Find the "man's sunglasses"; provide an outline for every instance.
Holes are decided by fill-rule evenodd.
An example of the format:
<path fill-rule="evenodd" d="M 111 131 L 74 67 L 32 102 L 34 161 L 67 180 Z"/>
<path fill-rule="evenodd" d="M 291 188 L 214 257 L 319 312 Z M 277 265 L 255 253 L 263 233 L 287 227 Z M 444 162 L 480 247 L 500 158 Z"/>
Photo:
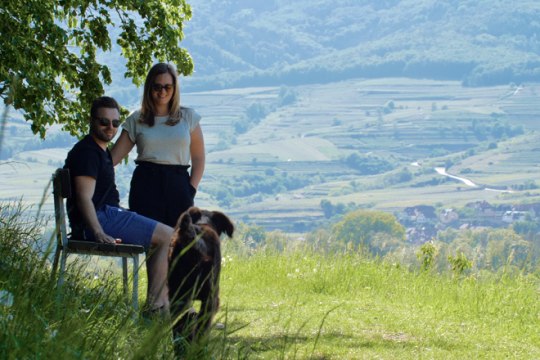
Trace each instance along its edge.
<path fill-rule="evenodd" d="M 121 122 L 121 121 L 117 119 L 113 120 L 110 120 L 106 118 L 95 118 L 100 126 L 105 126 L 107 127 L 111 125 L 111 123 L 114 128 L 118 128 L 120 126 Z"/>
<path fill-rule="evenodd" d="M 152 90 L 155 92 L 160 93 L 163 89 L 168 93 L 173 89 L 173 85 L 171 84 L 162 85 L 160 84 L 153 84 L 152 86 Z"/>

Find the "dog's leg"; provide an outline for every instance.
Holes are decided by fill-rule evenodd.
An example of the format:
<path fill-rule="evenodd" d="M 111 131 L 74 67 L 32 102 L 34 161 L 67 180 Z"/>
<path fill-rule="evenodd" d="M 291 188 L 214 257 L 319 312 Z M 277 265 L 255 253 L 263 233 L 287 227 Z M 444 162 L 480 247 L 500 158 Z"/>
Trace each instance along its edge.
<path fill-rule="evenodd" d="M 181 358 L 186 355 L 187 347 L 193 342 L 194 336 L 193 328 L 195 327 L 196 317 L 196 312 L 192 307 L 192 303 L 187 301 L 188 302 L 179 302 L 177 305 L 177 309 L 182 309 L 176 313 L 173 319 L 173 335 L 174 351 L 177 357 Z"/>
<path fill-rule="evenodd" d="M 211 325 L 215 314 L 217 311 L 216 302 L 212 299 L 207 299 L 201 302 L 201 309 L 197 317 L 196 335 L 196 339 L 202 339 L 209 335 L 211 329 Z"/>
<path fill-rule="evenodd" d="M 199 339 L 203 338 L 209 335 L 214 317 L 218 310 L 219 306 L 219 279 L 216 278 L 216 273 L 213 268 L 208 272 L 208 276 L 203 285 L 203 288 L 201 292 L 201 308 L 198 315 L 196 333 L 196 337 Z"/>

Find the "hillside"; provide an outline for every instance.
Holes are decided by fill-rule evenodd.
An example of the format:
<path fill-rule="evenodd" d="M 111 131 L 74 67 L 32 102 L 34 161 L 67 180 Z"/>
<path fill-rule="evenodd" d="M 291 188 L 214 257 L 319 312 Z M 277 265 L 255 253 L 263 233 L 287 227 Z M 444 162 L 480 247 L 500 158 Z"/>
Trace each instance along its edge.
<path fill-rule="evenodd" d="M 338 203 L 395 211 L 417 204 L 461 206 L 468 202 L 482 200 L 511 203 L 538 201 L 538 190 L 506 192 L 480 191 L 439 175 L 433 169 L 440 166 L 457 175 L 463 173 L 477 183 L 510 190 L 538 178 L 538 167 L 533 159 L 538 155 L 537 113 L 534 107 L 537 88 L 534 83 L 518 89 L 507 86 L 483 88 L 466 88 L 455 82 L 424 81 L 401 79 L 353 80 L 325 85 L 295 87 L 296 101 L 286 106 L 276 107 L 245 133 L 234 134 L 235 115 L 254 102 L 269 107 L 278 101 L 280 89 L 250 89 L 220 92 L 219 102 L 205 103 L 210 93 L 193 93 L 188 99 L 207 116 L 206 133 L 220 135 L 219 139 L 209 138 L 208 160 L 211 165 L 203 189 L 233 214 L 245 220 L 272 227 L 301 230 L 315 220 L 324 218 L 319 203 L 325 199 Z M 297 181 L 288 187 L 285 179 Z M 269 178 L 284 180 L 270 184 Z"/>
<path fill-rule="evenodd" d="M 293 2 L 282 0 L 253 1 L 247 0 L 224 1 L 210 0 L 190 0 L 194 17 L 184 24 L 185 40 L 181 43 L 191 54 L 195 63 L 195 73 L 183 80 L 183 88 L 190 92 L 232 88 L 330 83 L 355 78 L 403 77 L 421 79 L 456 80 L 467 86 L 481 86 L 540 81 L 540 3 L 533 0 L 502 1 L 430 0 L 297 0 Z M 131 81 L 123 78 L 125 71 L 124 62 L 116 45 L 110 53 L 100 54 L 100 59 L 111 68 L 113 83 L 107 90 L 124 104 L 133 105 L 138 102 L 138 92 L 134 90 Z"/>
<path fill-rule="evenodd" d="M 199 206 L 223 209 L 237 220 L 284 231 L 305 232 L 328 221 L 321 206 L 321 201 L 329 201 L 342 209 L 369 208 L 398 213 L 411 206 L 428 205 L 440 208 L 460 207 L 470 202 L 485 201 L 495 204 L 516 204 L 540 202 L 538 155 L 539 147 L 537 96 L 540 85 L 532 83 L 521 86 L 465 87 L 454 81 L 398 79 L 357 79 L 327 84 L 290 87 L 260 87 L 184 93 L 183 100 L 202 114 L 207 151 L 207 168 L 196 199 Z M 40 145 L 20 121 L 12 120 L 7 127 L 6 147 L 12 154 L 0 168 L 0 198 L 24 196 L 30 203 L 38 203 L 54 168 L 61 165 L 70 146 L 69 139 L 51 132 L 49 139 Z M 117 167 L 117 177 L 125 203 L 134 162 Z M 469 179 L 480 186 L 474 187 L 436 173 L 435 167 L 445 167 L 448 173 Z M 492 188 L 500 191 L 487 191 L 483 188 Z"/>
<path fill-rule="evenodd" d="M 352 78 L 403 77 L 457 80 L 466 85 L 477 86 L 538 81 L 540 77 L 540 40 L 538 36 L 540 29 L 540 3 L 533 0 L 503 1 L 427 0 L 361 0 L 300 0 L 296 1 L 272 0 L 257 2 L 243 0 L 228 2 L 220 1 L 192 0 L 193 19 L 186 24 L 184 44 L 195 60 L 196 74 L 185 82 L 190 90 L 273 85 L 291 85 L 332 82 Z"/>

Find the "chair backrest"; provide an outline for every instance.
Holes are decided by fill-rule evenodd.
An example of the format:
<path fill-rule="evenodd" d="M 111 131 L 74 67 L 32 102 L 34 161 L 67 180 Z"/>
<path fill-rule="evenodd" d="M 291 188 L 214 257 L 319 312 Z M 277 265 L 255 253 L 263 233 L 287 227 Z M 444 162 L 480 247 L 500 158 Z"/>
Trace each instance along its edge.
<path fill-rule="evenodd" d="M 69 169 L 58 168 L 53 175 L 52 180 L 53 184 L 54 207 L 56 230 L 55 228 L 58 245 L 65 249 L 68 243 L 66 221 L 66 213 L 64 203 L 64 199 L 71 197 L 71 186 Z"/>

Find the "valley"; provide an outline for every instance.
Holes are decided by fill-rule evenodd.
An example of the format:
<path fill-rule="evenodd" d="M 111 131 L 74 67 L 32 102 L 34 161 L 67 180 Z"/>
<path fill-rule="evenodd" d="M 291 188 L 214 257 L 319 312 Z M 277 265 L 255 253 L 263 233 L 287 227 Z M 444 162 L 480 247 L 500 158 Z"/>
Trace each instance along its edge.
<path fill-rule="evenodd" d="M 182 93 L 184 105 L 195 108 L 201 115 L 207 150 L 207 168 L 196 199 L 198 206 L 223 209 L 238 221 L 291 232 L 309 231 L 326 220 L 320 205 L 323 200 L 356 208 L 369 208 L 397 213 L 407 207 L 418 205 L 453 207 L 476 201 L 511 204 L 540 202 L 540 191 L 534 185 L 540 174 L 540 167 L 537 163 L 539 151 L 540 110 L 536 108 L 539 84 L 531 84 L 468 88 L 455 81 L 444 81 L 388 78 L 384 79 L 354 79 L 328 84 L 287 87 L 261 87 Z M 36 204 L 40 202 L 51 174 L 62 163 L 69 147 L 49 147 L 47 139 L 38 150 L 23 151 L 23 143 L 33 138 L 27 125 L 11 118 L 6 127 L 5 146 L 12 148 L 13 156 L 0 164 L 0 199 L 23 197 L 25 203 Z M 132 152 L 128 163 L 117 167 L 117 180 L 125 205 L 134 156 Z M 476 189 L 437 173 L 435 167 L 444 168 L 450 174 L 465 177 L 481 187 Z M 515 190 L 511 192 L 482 191 L 482 187 Z M 44 212 L 52 209 L 50 195 L 44 205 Z"/>

